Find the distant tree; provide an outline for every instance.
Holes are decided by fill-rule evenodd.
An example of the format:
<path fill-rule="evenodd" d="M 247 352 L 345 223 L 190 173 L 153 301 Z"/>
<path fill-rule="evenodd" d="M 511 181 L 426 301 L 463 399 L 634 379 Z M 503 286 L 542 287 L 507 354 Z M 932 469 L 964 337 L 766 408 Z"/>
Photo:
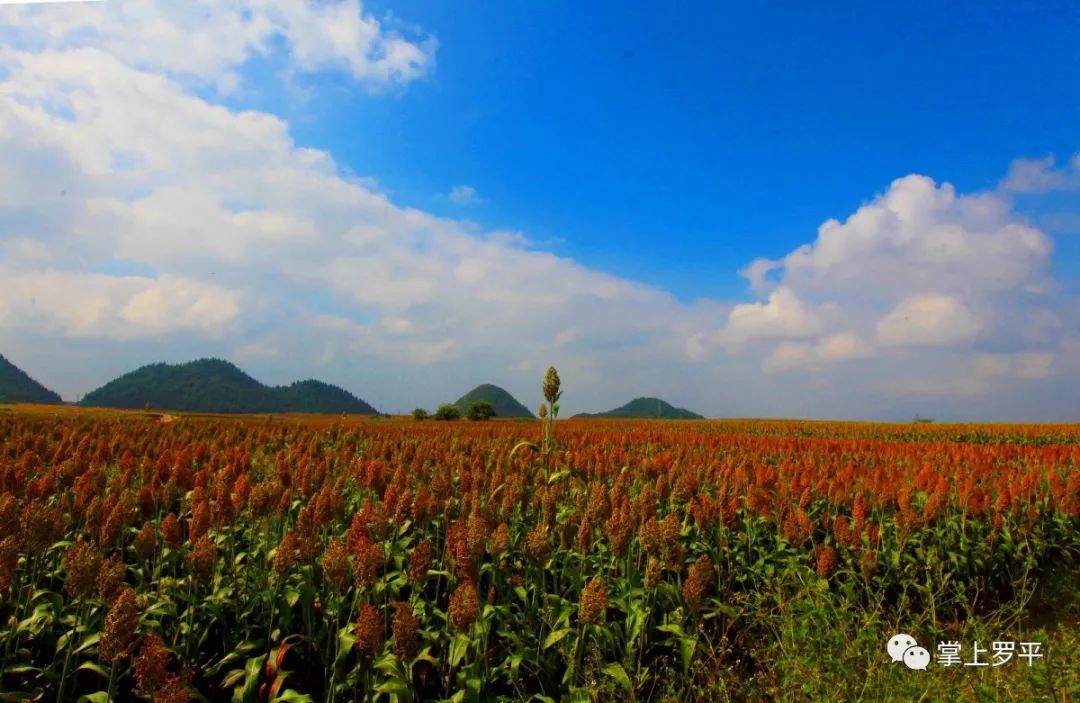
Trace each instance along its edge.
<path fill-rule="evenodd" d="M 459 408 L 455 405 L 451 403 L 445 403 L 440 405 L 436 411 L 434 417 L 437 420 L 455 420 L 460 419 L 461 415 Z"/>
<path fill-rule="evenodd" d="M 412 418 L 417 421 L 421 421 L 429 419 L 430 416 L 427 410 L 417 407 L 412 412 Z"/>
<path fill-rule="evenodd" d="M 474 421 L 487 420 L 495 417 L 496 413 L 495 409 L 492 403 L 486 400 L 479 400 L 472 403 L 469 407 L 466 414 L 467 418 Z"/>

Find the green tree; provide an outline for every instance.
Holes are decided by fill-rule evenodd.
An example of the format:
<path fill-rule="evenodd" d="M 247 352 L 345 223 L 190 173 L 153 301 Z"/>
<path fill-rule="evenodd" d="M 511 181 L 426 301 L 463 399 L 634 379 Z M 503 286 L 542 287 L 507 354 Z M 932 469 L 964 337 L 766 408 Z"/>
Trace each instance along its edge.
<path fill-rule="evenodd" d="M 436 411 L 434 417 L 437 420 L 455 420 L 460 419 L 461 415 L 459 408 L 455 405 L 451 403 L 445 403 L 440 405 Z"/>
<path fill-rule="evenodd" d="M 486 400 L 479 400 L 472 403 L 469 407 L 466 414 L 467 418 L 474 421 L 487 420 L 492 418 L 497 414 L 492 403 Z"/>
<path fill-rule="evenodd" d="M 417 407 L 412 412 L 412 418 L 417 421 L 421 421 L 429 419 L 430 415 L 426 409 Z"/>

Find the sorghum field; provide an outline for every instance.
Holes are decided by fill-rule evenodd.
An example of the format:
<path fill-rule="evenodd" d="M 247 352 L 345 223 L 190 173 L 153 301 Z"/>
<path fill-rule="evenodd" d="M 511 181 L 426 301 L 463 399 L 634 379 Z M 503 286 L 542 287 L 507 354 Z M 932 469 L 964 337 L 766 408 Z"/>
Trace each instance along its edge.
<path fill-rule="evenodd" d="M 153 416 L 147 413 L 16 407 L 0 410 L 0 700 L 306 701 L 533 700 L 629 701 L 816 700 L 1076 700 L 1080 689 L 1078 564 L 1080 560 L 1080 426 L 998 426 L 755 421 L 628 421 L 598 420 L 442 422 L 382 418 Z M 940 667 L 914 672 L 890 661 L 884 645 L 895 632 L 909 632 L 922 642 L 1008 639 L 1042 641 L 1045 659 L 999 667 Z"/>

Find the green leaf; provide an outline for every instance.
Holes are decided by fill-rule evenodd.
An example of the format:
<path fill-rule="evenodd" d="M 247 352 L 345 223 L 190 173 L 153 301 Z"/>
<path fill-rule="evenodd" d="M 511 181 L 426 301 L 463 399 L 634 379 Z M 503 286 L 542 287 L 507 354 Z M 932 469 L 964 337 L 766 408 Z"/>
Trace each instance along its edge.
<path fill-rule="evenodd" d="M 680 651 L 684 673 L 689 674 L 693 657 L 696 647 L 696 640 L 689 637 L 680 638 Z"/>
<path fill-rule="evenodd" d="M 75 651 L 75 653 L 80 653 L 98 643 L 100 639 L 100 633 L 94 633 L 85 638 Z"/>
<path fill-rule="evenodd" d="M 376 686 L 375 690 L 380 693 L 385 693 L 394 696 L 398 696 L 403 698 L 407 698 L 409 694 L 409 685 L 405 680 L 396 676 Z"/>
<path fill-rule="evenodd" d="M 232 651 L 207 670 L 206 673 L 214 674 L 231 664 L 239 661 L 245 658 L 245 656 L 259 648 L 261 644 L 251 641 L 245 641 L 236 646 Z M 243 670 L 239 670 L 242 675 Z"/>
<path fill-rule="evenodd" d="M 542 645 L 542 649 L 546 650 L 563 639 L 565 637 L 572 631 L 572 628 L 564 628 L 555 630 L 548 634 Z"/>
<path fill-rule="evenodd" d="M 13 675 L 33 673 L 41 671 L 39 668 L 28 665 L 17 665 L 6 667 L 3 671 L 3 675 Z"/>
<path fill-rule="evenodd" d="M 435 666 L 439 666 L 439 660 L 432 656 L 430 646 L 426 647 L 415 657 L 414 662 L 419 661 L 425 661 Z"/>
<path fill-rule="evenodd" d="M 77 703 L 108 703 L 109 699 L 109 695 L 107 691 L 99 691 L 81 696 L 77 701 Z"/>
<path fill-rule="evenodd" d="M 83 670 L 91 671 L 97 674 L 104 679 L 109 679 L 109 672 L 95 662 L 88 662 L 83 663 L 76 668 L 76 671 Z"/>
<path fill-rule="evenodd" d="M 71 632 L 66 632 L 57 639 L 56 654 L 59 655 L 66 647 L 71 637 Z"/>
<path fill-rule="evenodd" d="M 352 651 L 355 645 L 356 639 L 352 626 L 350 625 L 339 630 L 338 635 L 338 650 L 335 665 L 339 665 L 344 662 Z"/>
<path fill-rule="evenodd" d="M 230 688 L 236 686 L 245 676 L 245 669 L 233 669 L 224 678 L 221 685 L 225 688 Z"/>
<path fill-rule="evenodd" d="M 537 453 L 540 451 L 539 446 L 534 443 L 527 441 L 522 441 L 513 447 L 510 453 L 511 458 L 521 449 L 526 448 L 530 449 Z"/>
<path fill-rule="evenodd" d="M 143 612 L 143 616 L 157 614 L 163 612 L 169 612 L 174 609 L 173 604 L 168 601 L 159 601 L 152 605 Z"/>
<path fill-rule="evenodd" d="M 287 689 L 274 698 L 272 699 L 272 703 L 314 703 L 314 699 L 310 695 L 300 693 L 292 689 Z"/>
<path fill-rule="evenodd" d="M 235 689 L 232 699 L 233 703 L 253 703 L 256 699 L 260 672 L 267 659 L 268 655 L 265 654 L 260 656 L 251 658 L 246 661 L 244 679 L 243 684 Z"/>
<path fill-rule="evenodd" d="M 469 694 L 467 698 L 472 701 L 478 701 L 481 693 L 483 682 L 481 678 L 473 676 L 467 679 L 465 683 L 467 693 Z"/>
<path fill-rule="evenodd" d="M 452 641 L 449 650 L 449 663 L 451 667 L 455 667 L 460 663 L 467 653 L 468 648 L 471 642 L 469 638 L 462 633 L 458 633 Z"/>
<path fill-rule="evenodd" d="M 631 694 L 633 691 L 633 685 L 627 673 L 620 663 L 611 663 L 602 668 L 603 673 L 613 678 Z"/>
<path fill-rule="evenodd" d="M 628 640 L 632 642 L 637 641 L 647 620 L 648 612 L 640 601 L 636 600 L 631 604 L 630 611 L 628 618 L 628 631 L 629 635 Z"/>
<path fill-rule="evenodd" d="M 398 658 L 392 653 L 388 652 L 382 656 L 374 663 L 374 667 L 378 670 L 389 676 L 393 676 L 399 673 L 400 670 Z"/>
<path fill-rule="evenodd" d="M 548 482 L 549 485 L 553 484 L 571 474 L 569 470 L 562 470 L 555 473 L 549 477 Z"/>

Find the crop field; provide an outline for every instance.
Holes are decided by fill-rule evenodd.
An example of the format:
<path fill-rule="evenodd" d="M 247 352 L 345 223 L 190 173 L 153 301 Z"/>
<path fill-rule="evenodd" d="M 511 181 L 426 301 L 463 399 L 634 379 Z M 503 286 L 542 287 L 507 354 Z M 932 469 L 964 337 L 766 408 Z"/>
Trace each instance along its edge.
<path fill-rule="evenodd" d="M 1080 427 L 753 421 L 642 421 L 584 420 L 416 422 L 399 418 L 150 416 L 146 413 L 11 407 L 0 413 L 0 701 L 367 701 L 1080 700 Z M 934 663 L 921 672 L 890 660 L 885 643 L 898 632 L 911 634 L 937 658 L 936 642 L 961 641 L 966 662 L 973 644 L 1005 640 L 1040 643 L 1040 658 L 983 667 Z"/>

